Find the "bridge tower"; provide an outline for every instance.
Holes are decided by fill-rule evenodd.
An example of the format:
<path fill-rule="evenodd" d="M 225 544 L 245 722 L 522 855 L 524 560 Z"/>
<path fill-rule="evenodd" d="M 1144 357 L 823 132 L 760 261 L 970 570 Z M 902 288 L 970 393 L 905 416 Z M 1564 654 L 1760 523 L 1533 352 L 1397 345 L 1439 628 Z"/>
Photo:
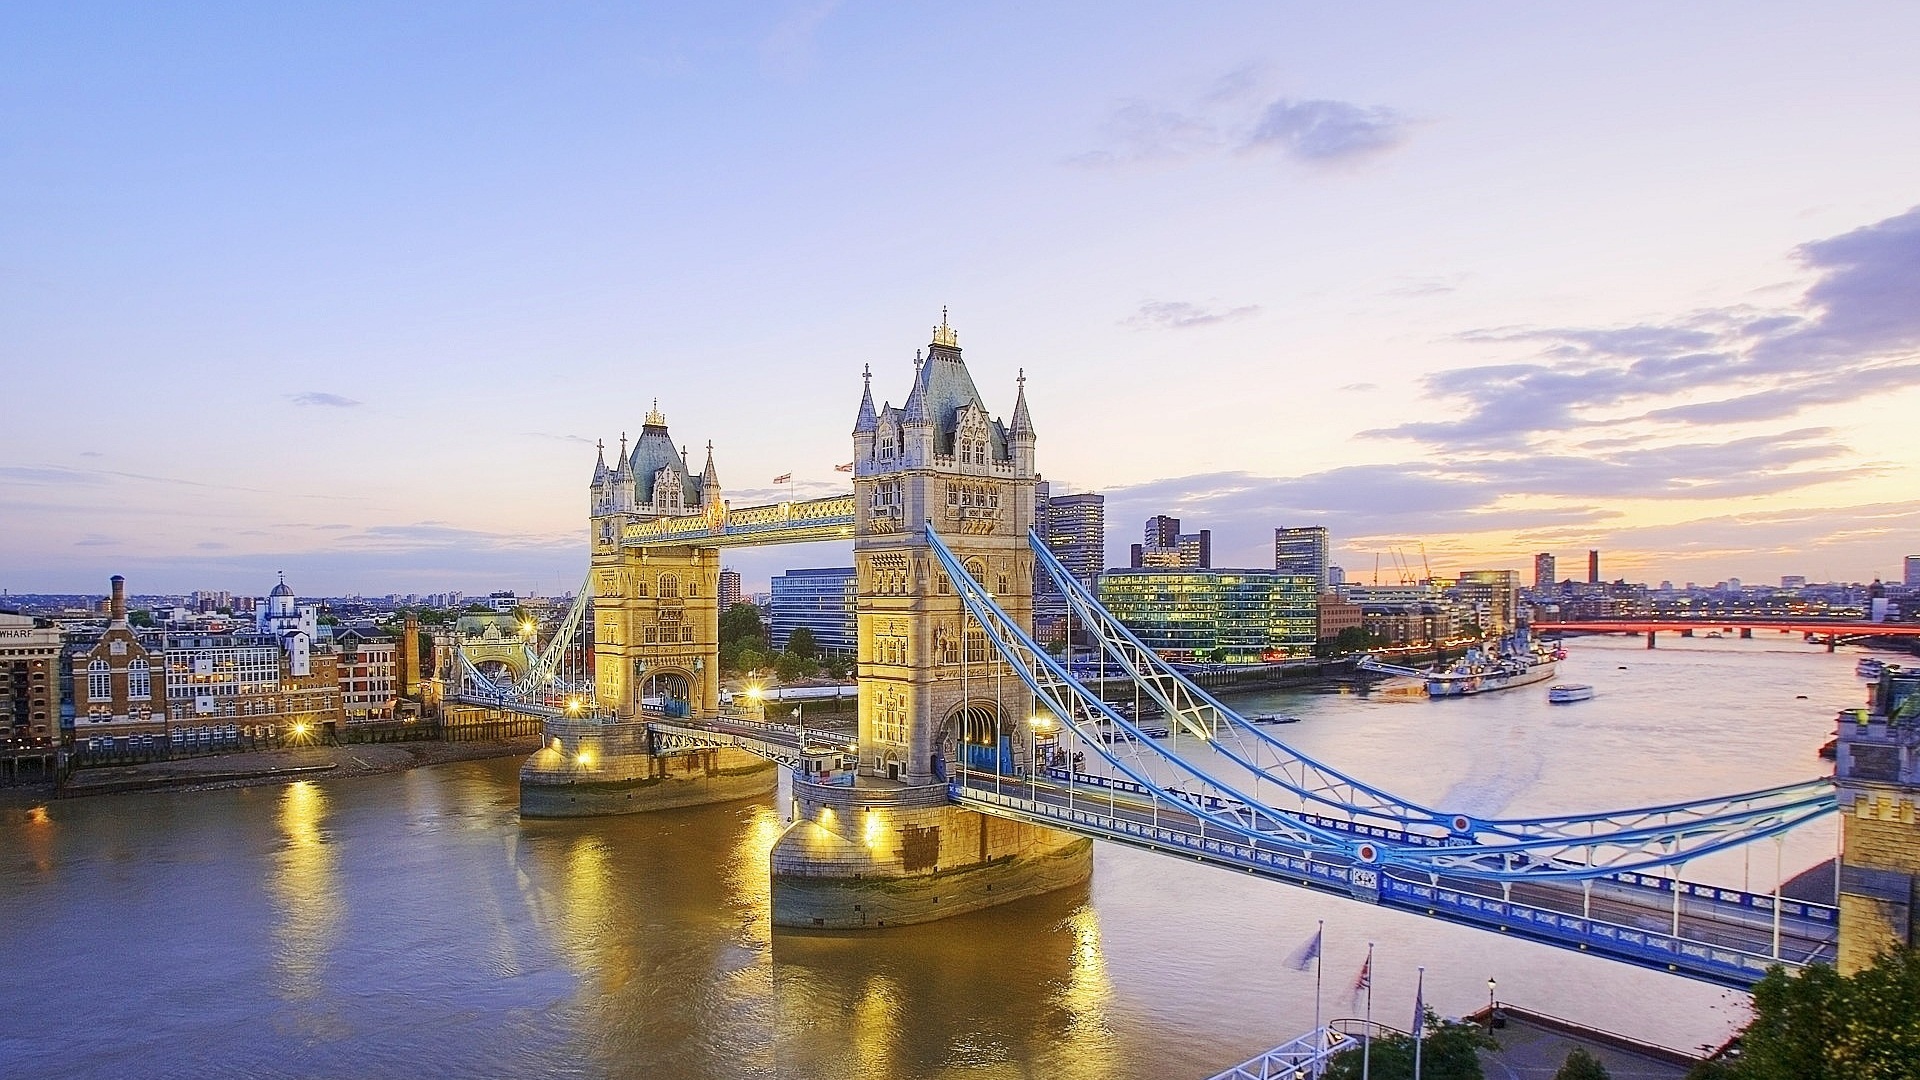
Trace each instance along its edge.
<path fill-rule="evenodd" d="M 1920 941 L 1920 674 L 1889 673 L 1872 689 L 1870 708 L 1840 714 L 1836 761 L 1843 852 L 1839 864 L 1839 929 L 1838 968 L 1845 974 L 1868 967 L 1881 952 Z"/>
<path fill-rule="evenodd" d="M 855 559 L 858 587 L 861 770 L 864 774 L 919 784 L 932 783 L 969 754 L 975 767 L 989 768 L 1019 740 L 1033 711 L 1033 696 L 1003 665 L 979 628 L 969 629 L 963 603 L 928 547 L 924 532 L 930 524 L 1003 609 L 1031 629 L 1033 564 L 1026 536 L 1034 519 L 1035 439 L 1021 379 L 1010 424 L 990 418 L 944 315 L 924 359 L 916 355 L 914 381 L 903 407 L 874 408 L 868 373 L 853 435 L 856 504 Z"/>
<path fill-rule="evenodd" d="M 1034 519 L 1035 438 L 1021 378 L 1010 422 L 990 417 L 944 313 L 924 356 L 916 354 L 913 384 L 902 407 L 874 406 L 868 372 L 853 431 L 859 692 L 859 775 L 853 787 L 794 780 L 794 822 L 771 852 L 773 923 L 790 927 L 861 928 L 925 922 L 1079 884 L 1092 873 L 1091 840 L 950 805 L 944 779 L 958 768 L 1013 773 L 1028 764 L 1034 697 L 972 621 L 926 539 L 930 525 L 1008 615 L 1031 627 L 1033 567 L 1026 534 Z"/>
<path fill-rule="evenodd" d="M 718 549 L 710 546 L 640 550 L 624 549 L 620 541 L 626 526 L 665 517 L 725 514 L 710 443 L 705 468 L 697 479 L 690 473 L 681 450 L 674 446 L 656 400 L 630 453 L 624 433 L 616 466 L 607 468 L 602 445 L 590 487 L 591 579 L 594 609 L 593 637 L 597 704 L 625 720 L 638 716 L 643 700 L 657 701 L 669 716 L 711 716 L 718 705 Z"/>

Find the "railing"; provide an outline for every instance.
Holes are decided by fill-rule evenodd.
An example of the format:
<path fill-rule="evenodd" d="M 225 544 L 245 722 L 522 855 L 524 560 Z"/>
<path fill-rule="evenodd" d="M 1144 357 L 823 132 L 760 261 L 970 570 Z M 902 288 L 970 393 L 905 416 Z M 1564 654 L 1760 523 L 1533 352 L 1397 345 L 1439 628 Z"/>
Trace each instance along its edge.
<path fill-rule="evenodd" d="M 1305 1077 L 1319 1075 L 1334 1056 L 1362 1045 L 1369 1038 L 1384 1038 L 1409 1034 L 1379 1023 L 1355 1018 L 1339 1018 L 1214 1076 L 1209 1080 L 1301 1080 Z"/>

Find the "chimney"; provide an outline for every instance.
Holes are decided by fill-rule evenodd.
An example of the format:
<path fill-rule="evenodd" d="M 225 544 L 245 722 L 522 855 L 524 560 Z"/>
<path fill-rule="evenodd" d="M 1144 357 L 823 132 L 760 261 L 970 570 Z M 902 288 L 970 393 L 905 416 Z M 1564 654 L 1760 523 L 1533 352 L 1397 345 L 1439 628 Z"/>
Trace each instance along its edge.
<path fill-rule="evenodd" d="M 111 588 L 111 594 L 109 612 L 111 624 L 118 625 L 125 625 L 127 618 L 127 612 L 125 596 L 125 578 L 119 575 L 115 575 L 110 578 Z"/>
<path fill-rule="evenodd" d="M 418 697 L 421 665 L 418 648 L 419 626 L 416 613 L 408 611 L 404 619 L 402 637 L 398 654 L 399 680 L 399 697 L 413 698 Z"/>

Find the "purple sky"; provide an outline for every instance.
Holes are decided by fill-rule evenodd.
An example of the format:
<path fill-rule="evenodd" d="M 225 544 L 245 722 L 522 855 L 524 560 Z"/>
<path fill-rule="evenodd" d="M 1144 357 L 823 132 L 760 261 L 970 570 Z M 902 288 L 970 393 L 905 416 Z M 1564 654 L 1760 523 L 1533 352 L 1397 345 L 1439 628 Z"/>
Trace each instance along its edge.
<path fill-rule="evenodd" d="M 1530 567 L 1532 552 L 1605 550 L 1609 577 L 1871 579 L 1920 546 L 1920 80 L 1910 59 L 1920 8 L 1898 4 L 1319 5 L 1254 3 L 912 6 L 879 4 L 120 6 L 24 2 L 0 9 L 0 337 L 6 389 L 0 456 L 0 588 L 99 592 L 116 572 L 139 590 L 264 590 L 281 567 L 303 593 L 574 588 L 585 571 L 584 516 L 594 440 L 635 431 L 654 397 L 695 456 L 710 438 L 735 506 L 770 497 L 772 476 L 793 471 L 803 496 L 840 485 L 863 363 L 896 404 L 944 303 L 991 408 L 1004 414 L 1025 368 L 1043 470 L 1061 489 L 1106 491 L 1114 561 L 1153 512 L 1214 530 L 1219 564 L 1268 565 L 1274 525 L 1327 524 L 1350 572 L 1423 545 L 1435 568 Z M 750 589 L 783 567 L 845 563 L 834 546 L 741 554 Z"/>

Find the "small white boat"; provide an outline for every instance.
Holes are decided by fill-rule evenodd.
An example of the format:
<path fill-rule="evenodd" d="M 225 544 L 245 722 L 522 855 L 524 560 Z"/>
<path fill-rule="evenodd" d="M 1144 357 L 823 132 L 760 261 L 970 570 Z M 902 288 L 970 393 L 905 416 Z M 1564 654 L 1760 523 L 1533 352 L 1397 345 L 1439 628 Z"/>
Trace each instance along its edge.
<path fill-rule="evenodd" d="M 1587 684 L 1556 684 L 1548 689 L 1548 702 L 1553 703 L 1569 703 L 1588 700 L 1594 697 L 1594 688 Z"/>
<path fill-rule="evenodd" d="M 1878 679 L 1888 666 L 1884 661 L 1875 657 L 1863 657 L 1856 664 L 1856 674 L 1863 677 L 1874 679 Z"/>

